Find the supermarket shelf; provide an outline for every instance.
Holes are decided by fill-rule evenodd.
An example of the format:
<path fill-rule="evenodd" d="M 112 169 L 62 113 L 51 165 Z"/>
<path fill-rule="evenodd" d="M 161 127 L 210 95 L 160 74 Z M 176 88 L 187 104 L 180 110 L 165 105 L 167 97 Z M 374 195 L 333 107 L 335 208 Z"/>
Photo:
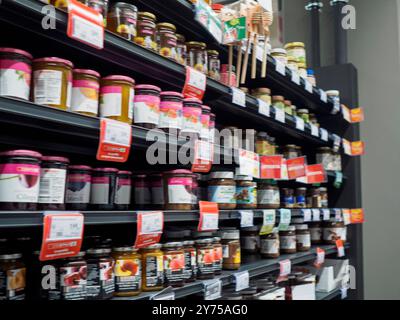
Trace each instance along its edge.
<path fill-rule="evenodd" d="M 341 293 L 340 289 L 336 289 L 328 293 L 320 292 L 316 292 L 316 300 L 329 300 L 340 299 L 341 295 Z"/>
<path fill-rule="evenodd" d="M 283 255 L 277 259 L 260 259 L 257 261 L 243 264 L 239 270 L 235 271 L 223 271 L 223 274 L 215 278 L 215 280 L 221 280 L 223 286 L 234 284 L 234 274 L 238 272 L 248 271 L 250 278 L 256 277 L 261 275 L 279 270 L 279 262 L 287 259 L 291 260 L 292 265 L 300 264 L 305 262 L 315 260 L 316 248 L 313 248 L 311 251 L 303 253 L 299 253 L 287 255 Z M 188 284 L 183 287 L 173 289 L 176 299 L 195 294 L 200 293 L 204 290 L 204 285 L 205 281 L 198 281 Z M 113 298 L 116 300 L 146 300 L 158 292 L 153 292 L 151 293 L 143 293 L 136 297 L 122 298 Z M 326 255 L 332 254 L 337 251 L 336 247 L 331 245 L 321 246 L 319 247 L 325 250 Z"/>

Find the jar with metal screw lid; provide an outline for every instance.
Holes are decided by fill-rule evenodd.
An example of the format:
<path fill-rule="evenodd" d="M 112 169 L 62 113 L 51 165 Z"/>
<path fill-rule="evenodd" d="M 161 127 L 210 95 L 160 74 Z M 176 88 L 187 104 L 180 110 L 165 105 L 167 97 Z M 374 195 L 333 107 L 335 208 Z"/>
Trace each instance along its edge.
<path fill-rule="evenodd" d="M 137 28 L 137 32 L 134 38 L 134 42 L 139 45 L 148 49 L 155 51 L 157 50 L 156 33 L 156 16 L 149 12 L 139 12 L 138 15 Z"/>
<path fill-rule="evenodd" d="M 260 237 L 259 233 L 260 231 L 260 227 L 258 226 L 251 226 L 253 227 L 249 227 L 243 228 L 241 230 L 241 248 L 242 252 L 249 254 L 255 254 L 259 252 L 260 248 Z"/>
<path fill-rule="evenodd" d="M 258 185 L 257 196 L 258 208 L 263 209 L 276 209 L 280 207 L 280 194 L 279 189 L 275 181 L 273 180 L 259 180 Z"/>
<path fill-rule="evenodd" d="M 120 2 L 116 2 L 113 6 L 107 16 L 107 29 L 114 33 L 115 33 L 128 40 L 133 42 L 135 37 L 137 33 L 137 7 L 131 4 Z"/>
<path fill-rule="evenodd" d="M 297 251 L 300 252 L 305 252 L 310 250 L 311 248 L 311 234 L 307 224 L 299 224 L 295 226 L 296 230 L 296 239 Z"/>
<path fill-rule="evenodd" d="M 161 251 L 162 245 L 160 244 L 155 244 L 141 249 L 140 253 L 142 257 L 142 290 L 146 292 L 151 291 L 157 291 L 162 290 L 164 282 L 164 271 L 163 252 Z"/>
<path fill-rule="evenodd" d="M 221 241 L 223 249 L 223 269 L 232 270 L 236 270 L 240 268 L 241 262 L 240 233 L 238 229 L 232 228 L 223 228 L 218 231 L 218 236 L 221 237 Z"/>
<path fill-rule="evenodd" d="M 179 287 L 183 286 L 185 281 L 185 256 L 182 242 L 169 242 L 163 245 L 164 259 L 164 278 L 166 286 Z"/>
<path fill-rule="evenodd" d="M 236 200 L 235 196 L 236 192 L 236 183 L 234 179 L 234 173 L 229 171 L 227 172 L 212 172 L 209 176 L 208 193 L 208 197 L 209 201 L 214 202 L 218 204 L 219 209 L 224 209 L 231 210 L 236 208 Z"/>
<path fill-rule="evenodd" d="M 210 279 L 214 278 L 214 256 L 215 258 L 213 240 L 212 238 L 202 239 L 196 240 L 197 258 L 197 278 L 202 280 L 206 279 Z"/>
<path fill-rule="evenodd" d="M 195 241 L 191 240 L 187 240 L 183 242 L 183 243 L 185 258 L 185 282 L 192 282 L 196 280 L 197 276 L 197 251 L 195 245 Z"/>
<path fill-rule="evenodd" d="M 264 235 L 261 235 L 260 240 L 260 253 L 262 257 L 262 258 L 271 259 L 275 259 L 279 257 L 280 255 L 280 240 L 278 232 L 279 231 L 275 229 L 272 233 Z"/>
<path fill-rule="evenodd" d="M 214 258 L 213 269 L 214 269 L 214 273 L 215 275 L 219 275 L 222 273 L 223 261 L 223 251 L 220 237 L 213 237 Z"/>
<path fill-rule="evenodd" d="M 220 74 L 220 65 L 219 52 L 215 50 L 209 50 L 207 51 L 208 57 L 208 76 L 215 80 L 219 81 L 221 77 Z"/>
<path fill-rule="evenodd" d="M 168 23 L 157 23 L 157 41 L 159 54 L 163 56 L 171 59 L 176 60 L 177 52 L 177 43 L 176 28 L 174 24 Z"/>
<path fill-rule="evenodd" d="M 0 281 L 0 300 L 25 300 L 26 278 L 26 269 L 25 265 L 22 260 L 22 253 L 8 253 L 6 254 L 0 254 Z"/>
<path fill-rule="evenodd" d="M 287 230 L 282 230 L 279 232 L 280 244 L 280 252 L 282 253 L 289 254 L 296 253 L 297 249 L 296 248 L 296 231 L 295 226 L 289 226 Z"/>

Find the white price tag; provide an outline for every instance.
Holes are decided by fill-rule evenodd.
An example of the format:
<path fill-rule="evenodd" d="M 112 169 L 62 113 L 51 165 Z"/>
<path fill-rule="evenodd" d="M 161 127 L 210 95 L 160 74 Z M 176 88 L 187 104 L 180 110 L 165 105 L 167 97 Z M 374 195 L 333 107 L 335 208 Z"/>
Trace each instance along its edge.
<path fill-rule="evenodd" d="M 286 68 L 285 64 L 280 61 L 275 59 L 276 65 L 276 71 L 281 74 L 281 75 L 286 76 Z"/>
<path fill-rule="evenodd" d="M 209 281 L 207 281 L 203 282 L 204 286 L 204 300 L 213 300 L 217 299 L 221 297 L 222 285 L 222 284 L 221 280 L 215 280 L 217 281 L 211 280 Z"/>
<path fill-rule="evenodd" d="M 285 123 L 285 118 L 286 114 L 285 114 L 284 110 L 274 107 L 275 113 L 275 120 L 276 120 L 282 123 Z"/>
<path fill-rule="evenodd" d="M 114 120 L 108 119 L 106 119 L 106 126 L 104 138 L 104 142 L 123 146 L 130 146 L 130 144 L 132 132 L 131 126 L 129 124 Z"/>
<path fill-rule="evenodd" d="M 252 211 L 240 211 L 241 219 L 241 226 L 242 228 L 247 227 L 252 227 L 254 224 L 254 212 Z"/>
<path fill-rule="evenodd" d="M 312 221 L 312 214 L 311 209 L 302 209 L 303 215 L 303 220 L 304 222 L 308 222 Z"/>
<path fill-rule="evenodd" d="M 235 280 L 235 291 L 240 291 L 245 289 L 249 287 L 249 273 L 248 271 L 245 271 L 237 273 L 234 274 Z"/>
<path fill-rule="evenodd" d="M 348 296 L 348 289 L 349 288 L 345 287 L 340 289 L 341 293 L 341 300 L 343 300 L 347 298 Z"/>
<path fill-rule="evenodd" d="M 339 113 L 341 108 L 340 101 L 337 99 L 335 99 L 333 105 L 333 109 L 331 113 L 334 114 L 335 114 Z"/>
<path fill-rule="evenodd" d="M 280 266 L 280 272 L 279 276 L 282 277 L 284 277 L 290 274 L 291 272 L 291 261 L 288 259 L 284 260 L 279 262 Z"/>
<path fill-rule="evenodd" d="M 90 45 L 99 49 L 103 49 L 104 45 L 104 26 L 96 24 L 92 22 L 77 15 L 72 15 L 70 18 L 72 27 L 70 37 Z"/>
<path fill-rule="evenodd" d="M 161 233 L 163 229 L 163 212 L 159 211 L 157 212 L 138 212 L 138 215 L 142 215 L 141 216 L 142 221 L 140 234 L 144 235 L 148 234 Z"/>
<path fill-rule="evenodd" d="M 301 130 L 299 131 L 304 131 L 305 129 L 305 123 L 303 119 L 299 117 L 295 116 L 296 125 L 296 129 Z"/>
<path fill-rule="evenodd" d="M 320 128 L 320 136 L 323 141 L 328 141 L 328 133 L 326 129 L 322 128 Z"/>
<path fill-rule="evenodd" d="M 338 135 L 334 134 L 333 135 L 333 139 L 334 141 L 333 146 L 333 150 L 337 153 L 340 148 L 342 141 L 342 140 Z"/>
<path fill-rule="evenodd" d="M 300 79 L 300 74 L 299 76 L 298 72 L 292 70 L 292 76 L 291 78 L 292 82 L 297 83 L 295 84 L 299 85 L 301 84 Z"/>
<path fill-rule="evenodd" d="M 351 215 L 350 210 L 343 210 L 342 213 L 343 217 L 343 221 L 346 226 L 351 224 Z"/>
<path fill-rule="evenodd" d="M 342 221 L 343 221 L 342 212 L 342 210 L 340 209 L 334 209 L 335 215 L 335 221 L 339 222 Z"/>
<path fill-rule="evenodd" d="M 223 31 L 220 25 L 218 25 L 216 21 L 211 17 L 210 17 L 209 21 L 208 26 L 209 31 L 218 42 L 221 43 L 223 42 Z"/>
<path fill-rule="evenodd" d="M 318 209 L 312 209 L 312 215 L 313 219 L 311 220 L 316 221 L 320 221 L 320 210 Z"/>
<path fill-rule="evenodd" d="M 291 222 L 291 210 L 289 209 L 280 209 L 280 215 L 279 230 L 287 230 L 287 229 Z"/>
<path fill-rule="evenodd" d="M 323 216 L 323 220 L 325 221 L 329 221 L 330 219 L 330 210 L 328 209 L 324 209 L 322 210 Z"/>
<path fill-rule="evenodd" d="M 320 89 L 320 97 L 321 101 L 327 103 L 327 101 L 328 101 L 326 92 L 324 90 Z"/>
<path fill-rule="evenodd" d="M 219 216 L 218 214 L 212 213 L 203 213 L 202 229 L 203 231 L 212 230 L 218 230 Z"/>
<path fill-rule="evenodd" d="M 259 113 L 268 117 L 270 117 L 270 105 L 264 101 L 260 99 L 257 99 L 258 103 L 258 107 L 259 107 L 258 111 Z"/>
<path fill-rule="evenodd" d="M 311 130 L 311 134 L 312 136 L 319 137 L 319 128 L 315 125 L 310 123 Z"/>
<path fill-rule="evenodd" d="M 187 85 L 194 87 L 203 91 L 205 91 L 206 87 L 206 75 L 203 73 L 193 68 L 188 68 L 188 75 L 186 81 L 187 81 Z"/>
<path fill-rule="evenodd" d="M 306 91 L 310 92 L 308 93 L 313 93 L 313 88 L 312 84 L 307 80 L 309 79 L 303 78 L 305 83 L 305 87 Z"/>
<path fill-rule="evenodd" d="M 233 87 L 231 88 L 232 96 L 232 103 L 244 107 L 246 107 L 246 94 L 241 90 Z"/>
<path fill-rule="evenodd" d="M 74 239 L 80 239 L 83 230 L 84 220 L 83 215 L 69 216 L 65 216 L 59 215 L 61 216 L 54 215 L 51 220 L 50 232 L 47 241 L 56 241 Z M 45 214 L 56 214 L 56 212 L 45 212 Z"/>

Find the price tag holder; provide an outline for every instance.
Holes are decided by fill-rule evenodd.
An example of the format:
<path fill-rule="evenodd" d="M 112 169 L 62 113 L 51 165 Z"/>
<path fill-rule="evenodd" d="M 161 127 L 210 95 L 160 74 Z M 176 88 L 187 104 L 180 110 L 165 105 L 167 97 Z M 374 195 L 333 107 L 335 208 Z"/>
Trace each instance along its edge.
<path fill-rule="evenodd" d="M 231 87 L 232 97 L 232 103 L 238 105 L 242 107 L 246 107 L 246 94 L 241 90 L 234 87 Z"/>
<path fill-rule="evenodd" d="M 307 165 L 306 161 L 307 161 L 306 157 L 297 157 L 299 158 L 294 158 L 286 160 L 286 162 L 288 173 L 288 179 L 291 180 L 302 177 L 306 175 L 306 169 Z"/>
<path fill-rule="evenodd" d="M 214 145 L 206 141 L 200 140 L 199 139 L 195 141 L 194 160 L 192 167 L 192 172 L 207 173 L 211 170 L 213 162 L 214 146 Z"/>
<path fill-rule="evenodd" d="M 260 231 L 260 235 L 267 235 L 272 233 L 275 225 L 276 219 L 276 211 L 272 209 L 268 209 L 270 210 L 263 210 L 263 223 L 262 227 Z"/>
<path fill-rule="evenodd" d="M 338 222 L 343 221 L 342 210 L 340 209 L 334 209 L 335 215 L 335 221 Z"/>
<path fill-rule="evenodd" d="M 327 143 L 328 139 L 328 133 L 326 129 L 322 128 L 320 128 L 320 134 L 321 140 L 326 141 Z"/>
<path fill-rule="evenodd" d="M 292 76 L 291 78 L 292 82 L 293 82 L 298 85 L 302 84 L 301 83 L 300 80 L 300 76 L 296 71 L 292 71 Z"/>
<path fill-rule="evenodd" d="M 335 134 L 333 134 L 333 142 L 334 140 L 333 146 L 333 150 L 336 152 L 338 152 L 342 143 L 342 138 Z"/>
<path fill-rule="evenodd" d="M 148 299 L 152 300 L 175 300 L 175 292 L 174 292 L 172 287 L 168 287 L 163 290 L 153 295 Z"/>
<path fill-rule="evenodd" d="M 319 128 L 315 125 L 310 123 L 311 133 L 312 136 L 319 137 Z"/>
<path fill-rule="evenodd" d="M 291 210 L 289 209 L 280 209 L 280 222 L 278 227 L 279 229 L 279 231 L 283 231 L 287 230 L 291 222 Z"/>
<path fill-rule="evenodd" d="M 349 209 L 342 209 L 343 220 L 345 225 L 350 225 L 351 223 L 351 210 Z"/>
<path fill-rule="evenodd" d="M 323 220 L 325 221 L 329 221 L 330 219 L 330 210 L 328 209 L 322 209 L 323 216 Z"/>
<path fill-rule="evenodd" d="M 261 99 L 257 99 L 258 103 L 258 108 L 259 106 L 258 112 L 263 115 L 267 117 L 270 117 L 270 104 L 269 104 L 262 100 Z"/>
<path fill-rule="evenodd" d="M 145 247 L 155 244 L 159 242 L 163 231 L 164 223 L 164 217 L 163 212 L 159 211 L 154 211 L 150 212 L 137 212 L 137 234 L 135 244 L 135 248 L 139 249 Z"/>
<path fill-rule="evenodd" d="M 325 250 L 322 249 L 318 247 L 316 251 L 317 257 L 314 263 L 314 266 L 319 269 L 324 264 L 325 260 Z"/>
<path fill-rule="evenodd" d="M 325 91 L 321 89 L 320 90 L 320 98 L 322 102 L 327 103 L 328 101 L 327 95 Z"/>
<path fill-rule="evenodd" d="M 301 130 L 299 131 L 304 131 L 305 129 L 305 123 L 303 119 L 299 117 L 295 116 L 296 125 L 296 129 Z"/>
<path fill-rule="evenodd" d="M 185 83 L 183 88 L 183 92 L 182 92 L 185 98 L 196 98 L 202 100 L 203 97 L 206 89 L 206 75 L 203 73 L 198 71 L 193 68 L 187 66 L 186 69 L 186 76 Z"/>
<path fill-rule="evenodd" d="M 276 180 L 281 179 L 281 169 L 283 161 L 283 156 L 279 155 L 275 155 L 277 156 L 260 156 L 260 162 L 261 166 L 260 173 L 262 179 L 272 179 Z"/>
<path fill-rule="evenodd" d="M 75 0 L 68 0 L 68 16 L 67 35 L 71 38 L 86 44 L 97 49 L 104 49 L 104 26 L 103 22 L 104 20 L 102 15 L 93 9 Z"/>
<path fill-rule="evenodd" d="M 82 244 L 84 225 L 84 216 L 78 212 L 70 212 L 66 213 L 60 212 L 53 212 L 49 211 L 44 213 L 43 224 L 43 232 L 41 250 L 39 260 L 43 261 L 59 259 L 76 256 L 79 252 Z"/>
<path fill-rule="evenodd" d="M 241 228 L 248 227 L 252 227 L 254 224 L 254 212 L 252 211 L 239 211 L 239 212 L 241 216 Z"/>
<path fill-rule="evenodd" d="M 284 278 L 288 276 L 291 272 L 291 260 L 287 259 L 279 262 L 280 266 L 280 269 L 279 278 Z"/>
<path fill-rule="evenodd" d="M 286 76 L 286 68 L 285 64 L 284 64 L 280 61 L 276 59 L 275 58 L 276 66 L 276 71 L 280 74 L 284 76 Z"/>
<path fill-rule="evenodd" d="M 307 80 L 309 79 L 303 78 L 304 80 L 305 86 L 305 90 L 312 94 L 313 92 L 313 85 Z"/>
<path fill-rule="evenodd" d="M 315 221 L 320 221 L 320 210 L 318 209 L 312 209 L 312 218 L 313 216 L 312 220 Z"/>
<path fill-rule="evenodd" d="M 208 281 L 205 281 L 203 282 L 204 286 L 204 300 L 215 300 L 221 297 L 222 285 L 222 284 L 221 280 L 212 280 Z"/>
<path fill-rule="evenodd" d="M 200 201 L 199 204 L 200 212 L 200 216 L 198 228 L 198 231 L 213 231 L 218 230 L 219 222 L 219 212 L 217 203 L 212 202 Z"/>
<path fill-rule="evenodd" d="M 236 273 L 233 275 L 235 279 L 235 292 L 243 290 L 249 287 L 249 279 L 250 279 L 248 271 L 244 271 L 242 272 Z"/>
<path fill-rule="evenodd" d="M 306 222 L 311 222 L 312 220 L 312 214 L 311 209 L 302 209 L 303 215 L 303 221 Z"/>
<path fill-rule="evenodd" d="M 100 121 L 100 135 L 99 144 L 96 156 L 97 160 L 103 161 L 116 162 L 123 163 L 127 161 L 129 156 L 132 140 L 132 127 L 128 124 L 119 121 L 108 119 L 102 118 Z"/>
<path fill-rule="evenodd" d="M 344 247 L 343 240 L 336 240 L 336 246 L 338 251 L 337 255 L 340 259 L 340 257 L 344 257 L 345 255 L 345 251 Z"/>
<path fill-rule="evenodd" d="M 286 113 L 285 114 L 284 110 L 274 107 L 273 106 L 275 113 L 275 120 L 276 120 L 282 123 L 285 123 Z"/>

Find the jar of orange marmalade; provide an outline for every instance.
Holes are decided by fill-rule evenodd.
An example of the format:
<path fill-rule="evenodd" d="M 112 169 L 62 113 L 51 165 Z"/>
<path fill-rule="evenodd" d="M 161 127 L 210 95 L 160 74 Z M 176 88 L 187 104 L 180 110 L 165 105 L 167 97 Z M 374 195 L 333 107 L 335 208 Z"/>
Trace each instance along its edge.
<path fill-rule="evenodd" d="M 90 116 L 97 116 L 98 112 L 99 96 L 99 88 L 100 86 L 99 81 L 100 75 L 98 72 L 91 70 L 78 69 L 74 69 L 73 72 L 72 98 L 71 105 L 71 111 Z"/>
<path fill-rule="evenodd" d="M 140 252 L 142 256 L 142 291 L 157 291 L 163 289 L 164 278 L 163 253 L 161 249 L 162 245 L 160 244 L 156 244 L 143 248 L 142 248 Z"/>

